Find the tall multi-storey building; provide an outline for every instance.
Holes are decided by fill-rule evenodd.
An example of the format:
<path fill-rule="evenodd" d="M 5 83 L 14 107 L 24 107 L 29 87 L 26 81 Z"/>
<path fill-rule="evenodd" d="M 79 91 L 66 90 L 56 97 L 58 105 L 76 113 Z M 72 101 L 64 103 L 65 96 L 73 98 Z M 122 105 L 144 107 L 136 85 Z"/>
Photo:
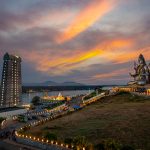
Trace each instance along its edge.
<path fill-rule="evenodd" d="M 7 53 L 4 56 L 3 70 L 2 73 L 1 90 L 0 103 L 0 107 L 12 107 L 17 105 L 20 104 L 21 100 L 22 87 L 21 82 L 21 58 L 17 56 L 11 55 Z"/>

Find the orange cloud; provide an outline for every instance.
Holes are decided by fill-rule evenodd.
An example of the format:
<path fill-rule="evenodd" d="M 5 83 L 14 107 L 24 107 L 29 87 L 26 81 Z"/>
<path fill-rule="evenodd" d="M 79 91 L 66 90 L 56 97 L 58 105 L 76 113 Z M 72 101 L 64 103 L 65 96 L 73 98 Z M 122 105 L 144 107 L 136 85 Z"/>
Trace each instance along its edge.
<path fill-rule="evenodd" d="M 73 21 L 69 25 L 65 30 L 63 34 L 58 37 L 58 42 L 60 42 L 60 43 L 68 40 L 76 36 L 82 32 L 95 23 L 98 19 L 102 18 L 102 17 L 113 9 L 115 5 L 114 0 L 93 0 L 86 8 L 79 13 Z"/>
<path fill-rule="evenodd" d="M 137 60 L 137 57 L 140 56 L 138 55 L 142 53 L 145 57 L 146 59 L 150 54 L 150 47 L 146 47 L 146 48 L 130 51 L 123 51 L 122 53 L 118 53 L 117 55 L 117 53 L 114 55 L 111 54 L 107 56 L 110 57 L 112 61 L 114 61 L 116 63 L 124 63 L 130 61 Z"/>
<path fill-rule="evenodd" d="M 95 48 L 99 48 L 102 49 L 106 52 L 113 51 L 111 50 L 120 51 L 122 49 L 128 48 L 128 49 L 133 47 L 135 43 L 136 42 L 132 39 L 128 38 L 114 38 L 116 39 L 107 40 L 102 43 L 99 44 L 95 46 Z"/>
<path fill-rule="evenodd" d="M 63 56 L 60 56 L 63 54 L 54 54 L 53 57 L 50 57 L 50 53 L 45 51 L 44 55 L 43 56 L 43 52 L 38 52 L 34 51 L 30 52 L 30 55 L 27 53 L 24 54 L 24 58 L 25 58 L 29 61 L 36 63 L 36 68 L 38 71 L 45 72 L 49 72 L 49 70 L 53 71 L 50 73 L 55 74 L 64 74 L 71 70 L 80 66 L 80 63 L 94 57 L 102 53 L 102 52 L 103 51 L 95 49 L 97 50 L 91 50 L 86 52 L 78 51 L 72 52 L 68 52 L 68 54 Z M 42 54 L 42 58 L 41 56 Z"/>
<path fill-rule="evenodd" d="M 99 50 L 91 50 L 93 51 L 84 52 L 80 52 L 80 51 L 72 53 L 68 56 L 69 55 L 65 56 L 61 57 L 62 56 L 57 56 L 50 60 L 50 59 L 45 62 L 46 61 L 41 61 L 37 67 L 38 70 L 41 71 L 47 71 L 51 68 L 52 68 L 56 71 L 55 73 L 57 74 L 66 72 L 70 71 L 75 68 L 80 66 L 79 65 L 79 64 L 84 61 L 94 57 L 101 53 L 103 53 Z M 43 59 L 45 59 L 44 57 Z"/>
<path fill-rule="evenodd" d="M 109 73 L 99 74 L 94 75 L 92 78 L 97 79 L 105 79 L 119 76 L 120 75 L 127 74 L 128 70 L 127 68 L 123 69 L 122 69 L 114 71 Z"/>
<path fill-rule="evenodd" d="M 121 63 L 125 63 L 131 61 L 137 60 L 137 58 L 141 52 L 145 57 L 146 59 L 150 59 L 147 57 L 150 56 L 150 47 L 141 48 L 137 49 L 135 49 L 135 44 L 136 44 L 134 40 L 130 39 L 116 39 L 114 40 L 110 40 L 98 45 L 96 45 L 94 49 L 101 49 L 102 51 L 103 52 L 92 60 L 92 62 L 87 64 L 92 64 L 109 63 L 117 63 L 115 64 Z"/>
<path fill-rule="evenodd" d="M 83 62 L 82 66 L 87 66 L 93 64 L 107 63 L 112 62 L 117 62 L 118 59 L 120 59 L 120 61 L 124 61 L 126 56 L 125 53 L 127 54 L 127 57 L 129 57 L 128 53 L 130 53 L 130 51 L 129 51 L 134 45 L 134 40 L 126 39 L 116 39 L 112 40 L 109 40 L 97 45 L 92 49 L 90 51 L 94 50 L 95 49 L 99 50 L 102 52 L 98 54 L 94 58 Z"/>
<path fill-rule="evenodd" d="M 129 39 L 118 39 L 116 40 L 112 40 L 110 43 L 110 47 L 119 48 L 129 47 L 133 45 L 133 41 Z"/>

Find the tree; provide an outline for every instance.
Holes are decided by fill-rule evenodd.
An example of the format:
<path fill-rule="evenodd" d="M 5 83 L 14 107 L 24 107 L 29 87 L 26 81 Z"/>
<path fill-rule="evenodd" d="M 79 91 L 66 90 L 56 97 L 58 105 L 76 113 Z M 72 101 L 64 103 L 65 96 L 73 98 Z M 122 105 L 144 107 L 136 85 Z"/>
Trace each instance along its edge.
<path fill-rule="evenodd" d="M 35 96 L 35 98 L 34 96 L 31 102 L 32 104 L 36 106 L 40 104 L 40 97 L 39 96 Z"/>

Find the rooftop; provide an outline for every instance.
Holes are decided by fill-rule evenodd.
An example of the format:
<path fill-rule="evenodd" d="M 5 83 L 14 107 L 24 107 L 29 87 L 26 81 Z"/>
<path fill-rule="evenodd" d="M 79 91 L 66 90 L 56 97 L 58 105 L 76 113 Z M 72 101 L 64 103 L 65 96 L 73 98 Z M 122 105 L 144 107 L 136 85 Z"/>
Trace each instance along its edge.
<path fill-rule="evenodd" d="M 6 53 L 4 56 L 4 60 L 10 60 L 11 59 L 21 61 L 21 57 L 17 56 L 18 55 L 13 55 Z"/>

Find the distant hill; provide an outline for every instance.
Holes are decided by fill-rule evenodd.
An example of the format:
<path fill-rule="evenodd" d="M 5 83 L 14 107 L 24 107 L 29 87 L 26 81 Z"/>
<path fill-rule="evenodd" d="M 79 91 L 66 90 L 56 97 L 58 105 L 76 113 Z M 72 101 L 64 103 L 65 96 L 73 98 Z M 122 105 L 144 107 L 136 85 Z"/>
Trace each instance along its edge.
<path fill-rule="evenodd" d="M 61 84 L 61 85 L 68 86 L 82 86 L 86 84 L 83 84 L 75 82 L 64 82 L 62 83 Z"/>
<path fill-rule="evenodd" d="M 46 81 L 42 83 L 24 83 L 23 86 L 83 86 L 85 85 L 80 83 L 74 82 L 70 82 L 72 81 L 68 82 L 64 82 L 60 83 L 52 81 Z"/>

